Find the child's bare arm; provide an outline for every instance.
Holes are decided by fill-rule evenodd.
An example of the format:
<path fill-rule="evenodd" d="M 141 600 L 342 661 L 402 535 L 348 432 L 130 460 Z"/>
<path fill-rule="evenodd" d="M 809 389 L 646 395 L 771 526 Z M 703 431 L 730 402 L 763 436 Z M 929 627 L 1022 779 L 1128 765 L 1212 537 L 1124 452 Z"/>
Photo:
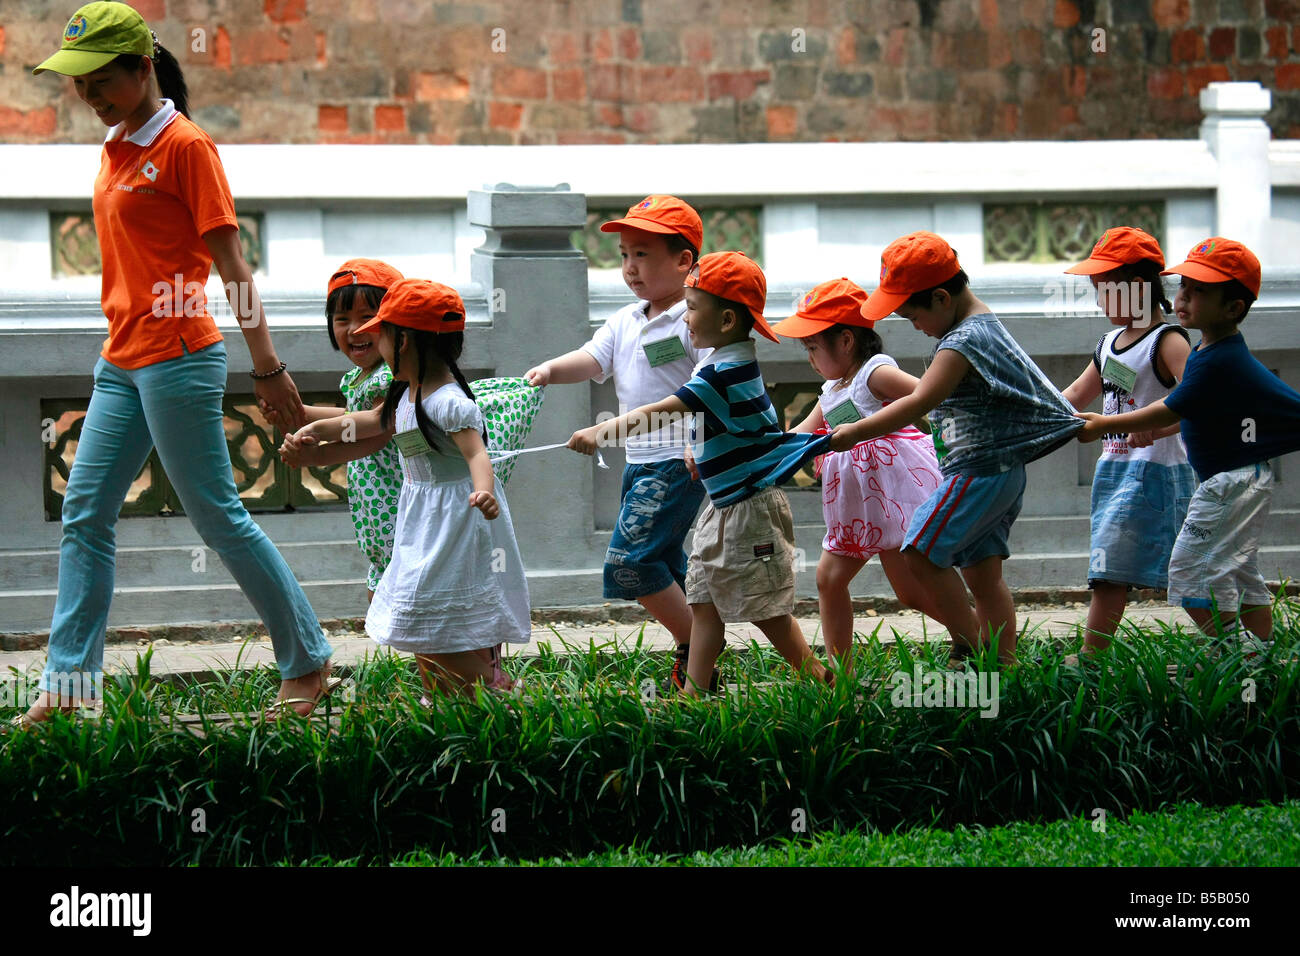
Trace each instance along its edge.
<path fill-rule="evenodd" d="M 601 366 L 591 354 L 582 349 L 578 349 L 547 361 L 527 371 L 524 376 L 531 386 L 544 386 L 550 384 L 572 384 L 592 379 L 602 372 Z"/>
<path fill-rule="evenodd" d="M 1162 336 L 1157 356 L 1157 369 L 1167 378 L 1171 378 L 1181 383 L 1187 358 L 1190 354 L 1191 348 L 1187 340 L 1181 335 L 1167 333 Z"/>
<path fill-rule="evenodd" d="M 797 433 L 813 433 L 824 425 L 825 421 L 820 402 L 815 402 L 809 414 L 800 422 L 789 431 Z"/>
<path fill-rule="evenodd" d="M 466 428 L 450 433 L 451 438 L 467 461 L 475 490 L 469 495 L 468 506 L 478 508 L 487 520 L 495 519 L 500 513 L 499 506 L 494 493 L 494 475 L 490 459 L 481 434 L 476 429 Z"/>
<path fill-rule="evenodd" d="M 306 423 L 337 416 L 345 412 L 345 408 L 338 406 L 325 406 L 303 405 L 303 411 Z M 282 420 L 278 412 L 269 408 L 265 401 L 259 398 L 259 408 L 268 423 L 277 427 L 283 428 L 285 424 Z"/>
<path fill-rule="evenodd" d="M 619 435 L 624 437 L 653 431 L 669 423 L 668 415 L 689 413 L 690 409 L 683 401 L 675 396 L 670 396 L 660 401 L 632 410 L 624 415 L 573 433 L 566 447 L 591 456 L 600 445 L 609 443 L 611 436 Z"/>
<path fill-rule="evenodd" d="M 882 365 L 873 371 L 867 383 L 869 389 L 874 396 L 883 402 L 891 402 L 912 394 L 921 381 L 917 378 L 897 367 Z"/>
<path fill-rule="evenodd" d="M 1180 421 L 1179 416 L 1165 405 L 1164 401 L 1158 401 L 1132 412 L 1109 416 L 1084 412 L 1075 414 L 1086 421 L 1085 427 L 1076 436 L 1080 442 L 1089 442 L 1099 439 L 1102 434 L 1152 431 L 1176 424 Z"/>
<path fill-rule="evenodd" d="M 381 422 L 381 407 L 358 412 L 343 414 L 309 423 L 295 433 L 300 440 L 308 436 L 318 442 L 337 442 L 342 441 L 353 442 L 383 434 L 391 439 L 393 431 L 391 426 L 386 429 Z"/>
<path fill-rule="evenodd" d="M 1094 363 L 1090 361 L 1080 375 L 1062 393 L 1066 399 L 1076 411 L 1081 410 L 1098 398 L 1102 391 L 1102 381 Z"/>
<path fill-rule="evenodd" d="M 308 444 L 296 440 L 294 436 L 288 436 L 281 448 L 281 458 L 291 467 L 311 466 L 316 467 L 337 465 L 370 456 L 385 447 L 392 437 L 386 433 L 356 441 L 337 441 L 324 444 Z"/>
<path fill-rule="evenodd" d="M 971 367 L 969 361 L 954 349 L 940 349 L 933 361 L 911 393 L 894 401 L 879 412 L 863 420 L 834 428 L 831 444 L 832 451 L 845 451 L 864 441 L 891 433 L 923 416 L 951 395 Z"/>

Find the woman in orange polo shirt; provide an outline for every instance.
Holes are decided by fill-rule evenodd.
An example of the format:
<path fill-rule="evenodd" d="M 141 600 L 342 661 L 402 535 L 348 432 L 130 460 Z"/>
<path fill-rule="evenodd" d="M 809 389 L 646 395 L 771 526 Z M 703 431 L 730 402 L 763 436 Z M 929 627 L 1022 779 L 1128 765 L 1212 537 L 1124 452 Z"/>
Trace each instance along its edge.
<path fill-rule="evenodd" d="M 58 590 L 40 696 L 21 721 L 40 722 L 56 710 L 100 697 L 104 640 L 114 578 L 116 521 L 127 492 L 154 446 L 191 522 L 209 547 L 216 551 L 269 629 L 283 679 L 274 711 L 309 713 L 327 686 L 331 650 L 306 597 L 282 556 L 245 510 L 234 483 L 223 424 L 222 400 L 226 381 L 226 351 L 202 291 L 215 262 L 253 360 L 253 391 L 295 429 L 303 423 L 302 402 L 274 348 L 250 271 L 240 249 L 233 199 L 214 144 L 188 117 L 186 87 L 179 67 L 134 9 L 122 3 L 97 2 L 82 6 L 66 25 L 61 49 L 36 68 L 71 76 L 77 94 L 109 128 L 92 203 L 103 262 L 102 303 L 110 331 L 94 373 L 95 382 L 64 499 Z"/>

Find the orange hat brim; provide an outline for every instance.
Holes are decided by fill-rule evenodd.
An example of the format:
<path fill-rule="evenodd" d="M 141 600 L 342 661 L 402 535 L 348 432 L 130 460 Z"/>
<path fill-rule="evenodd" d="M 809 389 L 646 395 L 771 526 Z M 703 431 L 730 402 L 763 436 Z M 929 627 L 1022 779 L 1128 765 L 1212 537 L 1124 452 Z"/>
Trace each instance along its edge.
<path fill-rule="evenodd" d="M 1063 271 L 1067 274 L 1084 275 L 1093 275 L 1105 273 L 1121 267 L 1126 264 L 1116 261 L 1090 257 L 1084 261 Z"/>
<path fill-rule="evenodd" d="M 376 329 L 385 321 L 376 315 L 355 330 L 352 334 L 358 334 Z"/>
<path fill-rule="evenodd" d="M 772 330 L 780 335 L 792 338 L 805 338 L 818 334 L 831 328 L 837 323 L 830 321 L 813 319 L 796 314 L 781 321 L 772 326 Z"/>
<path fill-rule="evenodd" d="M 1162 275 L 1176 274 L 1183 275 L 1196 280 L 1213 283 L 1224 282 L 1234 280 L 1233 276 L 1199 262 L 1184 261 L 1184 262 L 1163 271 Z"/>
<path fill-rule="evenodd" d="M 679 229 L 665 224 L 645 219 L 633 218 L 623 218 L 605 223 L 600 226 L 600 231 L 606 233 L 619 232 L 627 228 L 631 228 L 654 233 L 670 235 L 680 233 Z"/>
<path fill-rule="evenodd" d="M 780 341 L 779 336 L 776 334 L 763 316 L 755 313 L 751 309 L 751 314 L 754 320 L 754 328 L 771 341 L 776 342 Z"/>
<path fill-rule="evenodd" d="M 882 319 L 893 313 L 910 298 L 910 293 L 896 293 L 877 288 L 868 298 L 860 310 L 863 317 L 874 321 Z"/>

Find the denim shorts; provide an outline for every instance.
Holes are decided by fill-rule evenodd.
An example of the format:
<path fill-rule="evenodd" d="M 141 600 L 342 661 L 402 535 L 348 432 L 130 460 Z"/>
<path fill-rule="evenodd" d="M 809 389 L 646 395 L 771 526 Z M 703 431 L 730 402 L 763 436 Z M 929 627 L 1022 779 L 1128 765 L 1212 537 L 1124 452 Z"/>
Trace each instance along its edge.
<path fill-rule="evenodd" d="M 702 483 L 692 479 L 681 458 L 664 461 L 625 465 L 623 475 L 620 510 L 605 558 L 603 574 L 603 595 L 606 599 L 633 600 L 657 593 L 672 584 L 684 585 L 687 561 L 683 545 L 706 493 Z"/>
<path fill-rule="evenodd" d="M 1025 467 L 1018 465 L 1003 473 L 989 476 L 972 476 L 959 473 L 945 478 L 924 504 L 914 512 L 903 541 L 903 548 L 914 548 L 938 567 L 969 567 L 991 556 L 1009 557 L 1008 538 L 1010 530 L 1021 509 L 1026 482 Z"/>
<path fill-rule="evenodd" d="M 1141 588 L 1167 588 L 1169 557 L 1184 520 L 1187 502 L 1196 487 L 1195 474 L 1189 464 L 1169 465 L 1139 460 L 1103 460 L 1097 464 L 1091 495 L 1089 587 L 1101 582 L 1111 582 Z"/>

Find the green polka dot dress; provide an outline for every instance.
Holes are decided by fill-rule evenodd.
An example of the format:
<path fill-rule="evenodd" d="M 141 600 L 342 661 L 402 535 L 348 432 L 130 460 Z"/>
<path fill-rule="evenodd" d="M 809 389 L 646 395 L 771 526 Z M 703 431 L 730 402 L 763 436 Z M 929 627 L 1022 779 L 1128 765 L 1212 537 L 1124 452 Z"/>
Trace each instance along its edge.
<path fill-rule="evenodd" d="M 490 452 L 517 451 L 523 447 L 543 400 L 544 389 L 531 386 L 521 377 L 479 379 L 470 383 L 476 401 L 483 415 L 487 434 L 486 446 Z M 516 456 L 493 461 L 494 472 L 503 484 L 507 482 L 517 462 Z"/>
<path fill-rule="evenodd" d="M 347 475 L 349 503 L 358 545 L 370 562 L 367 577 L 367 588 L 374 592 L 391 559 L 399 497 L 403 481 L 399 451 L 392 441 L 372 455 L 348 463 Z M 382 361 L 371 370 L 355 367 L 340 380 L 340 389 L 345 398 L 349 412 L 368 410 L 377 402 L 382 402 L 392 381 L 391 369 Z"/>

